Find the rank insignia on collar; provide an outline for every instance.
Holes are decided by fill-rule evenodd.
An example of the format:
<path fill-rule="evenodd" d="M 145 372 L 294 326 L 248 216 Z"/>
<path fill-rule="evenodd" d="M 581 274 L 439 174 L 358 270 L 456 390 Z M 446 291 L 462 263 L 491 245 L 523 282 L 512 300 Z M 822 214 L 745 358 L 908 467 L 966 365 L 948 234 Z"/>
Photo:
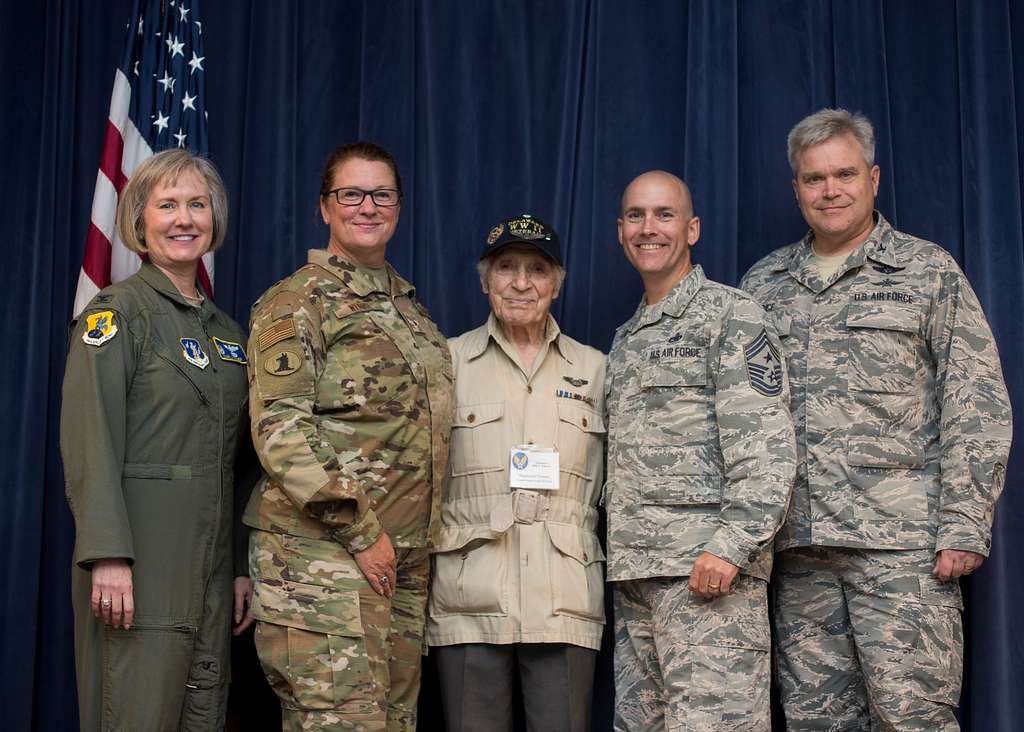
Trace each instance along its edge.
<path fill-rule="evenodd" d="M 180 338 L 179 341 L 182 347 L 182 353 L 186 360 L 190 363 L 201 369 L 205 369 L 209 363 L 209 357 L 203 350 L 198 340 L 191 338 Z"/>
<path fill-rule="evenodd" d="M 896 267 L 879 263 L 872 263 L 872 268 L 877 272 L 887 275 L 895 273 L 904 270 L 906 267 Z"/>
<path fill-rule="evenodd" d="M 589 381 L 585 379 L 581 379 L 568 376 L 563 376 L 563 380 L 567 382 L 575 387 L 580 387 L 585 385 L 589 383 Z"/>
<path fill-rule="evenodd" d="M 224 361 L 228 361 L 241 364 L 246 364 L 247 360 L 244 348 L 238 343 L 220 339 L 214 336 L 212 340 L 218 352 L 219 357 Z"/>
<path fill-rule="evenodd" d="M 782 362 L 779 352 L 768 339 L 766 332 L 763 328 L 758 336 L 751 341 L 744 349 L 748 376 L 751 387 L 758 393 L 768 397 L 778 396 L 781 392 L 782 386 Z"/>
<path fill-rule="evenodd" d="M 99 346 L 112 339 L 117 334 L 118 329 L 114 321 L 114 315 L 112 311 L 101 311 L 87 316 L 85 331 L 82 337 L 84 343 L 94 346 Z"/>

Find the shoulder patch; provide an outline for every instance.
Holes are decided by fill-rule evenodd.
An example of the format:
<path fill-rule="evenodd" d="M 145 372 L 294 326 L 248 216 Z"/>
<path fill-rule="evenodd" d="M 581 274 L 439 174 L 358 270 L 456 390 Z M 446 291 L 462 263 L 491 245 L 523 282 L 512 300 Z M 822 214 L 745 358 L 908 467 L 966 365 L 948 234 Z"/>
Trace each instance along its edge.
<path fill-rule="evenodd" d="M 781 358 L 779 352 L 771 343 L 763 327 L 758 336 L 745 346 L 746 367 L 749 381 L 753 389 L 764 396 L 772 397 L 777 396 L 781 393 L 782 385 Z"/>
<path fill-rule="evenodd" d="M 83 342 L 89 345 L 95 346 L 99 346 L 110 340 L 117 334 L 118 330 L 117 326 L 114 321 L 114 315 L 113 311 L 101 311 L 87 316 L 85 330 L 82 337 Z"/>
<path fill-rule="evenodd" d="M 283 349 L 274 353 L 266 358 L 263 363 L 263 367 L 266 372 L 274 376 L 287 376 L 297 372 L 302 364 L 302 360 L 298 354 L 290 350 Z"/>
<path fill-rule="evenodd" d="M 293 317 L 288 317 L 287 319 L 277 322 L 260 333 L 257 342 L 257 348 L 261 352 L 281 341 L 294 337 L 296 333 Z"/>

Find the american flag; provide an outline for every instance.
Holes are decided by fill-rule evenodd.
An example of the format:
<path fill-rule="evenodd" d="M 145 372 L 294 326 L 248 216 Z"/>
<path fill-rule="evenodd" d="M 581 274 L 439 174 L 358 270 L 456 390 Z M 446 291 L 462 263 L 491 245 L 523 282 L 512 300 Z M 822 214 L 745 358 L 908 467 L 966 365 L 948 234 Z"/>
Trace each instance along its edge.
<path fill-rule="evenodd" d="M 158 150 L 181 146 L 201 155 L 208 155 L 207 119 L 204 100 L 205 76 L 201 23 L 199 17 L 200 0 L 135 0 L 120 66 L 116 71 L 81 271 L 73 310 L 76 317 L 99 290 L 136 272 L 141 264 L 140 256 L 125 247 L 117 235 L 114 224 L 117 202 L 124 185 L 138 164 Z M 205 290 L 212 295 L 213 255 L 208 252 L 199 267 L 199 279 Z"/>

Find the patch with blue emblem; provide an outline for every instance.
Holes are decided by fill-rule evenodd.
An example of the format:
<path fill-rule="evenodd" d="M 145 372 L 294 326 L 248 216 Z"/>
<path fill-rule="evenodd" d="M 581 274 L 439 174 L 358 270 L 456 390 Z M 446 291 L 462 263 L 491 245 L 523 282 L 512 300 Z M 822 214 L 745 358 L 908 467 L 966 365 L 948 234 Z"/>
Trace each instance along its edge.
<path fill-rule="evenodd" d="M 512 457 L 512 462 L 514 467 L 519 470 L 525 469 L 529 463 L 528 457 L 526 453 L 521 451 L 516 451 Z"/>
<path fill-rule="evenodd" d="M 247 360 L 244 348 L 239 343 L 223 340 L 215 336 L 212 339 L 221 360 L 242 364 L 246 364 Z"/>
<path fill-rule="evenodd" d="M 762 395 L 770 397 L 778 396 L 782 389 L 782 360 L 778 351 L 768 339 L 766 331 L 762 329 L 758 336 L 751 341 L 745 348 L 746 367 L 750 384 L 753 389 Z"/>
<path fill-rule="evenodd" d="M 181 345 L 184 358 L 190 363 L 201 369 L 205 369 L 209 363 L 209 357 L 203 350 L 199 341 L 193 338 L 180 338 L 179 341 Z"/>
<path fill-rule="evenodd" d="M 101 311 L 87 316 L 85 330 L 82 337 L 84 343 L 94 346 L 99 346 L 112 339 L 119 330 L 114 322 L 114 315 L 112 311 Z"/>

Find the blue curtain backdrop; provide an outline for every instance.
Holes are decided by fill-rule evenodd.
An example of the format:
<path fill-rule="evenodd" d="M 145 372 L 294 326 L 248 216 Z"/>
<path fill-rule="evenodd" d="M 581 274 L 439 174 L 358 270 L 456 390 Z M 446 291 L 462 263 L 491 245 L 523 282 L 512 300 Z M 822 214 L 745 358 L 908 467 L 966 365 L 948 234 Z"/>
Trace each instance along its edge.
<path fill-rule="evenodd" d="M 731 284 L 764 253 L 803 234 L 785 154 L 785 134 L 800 117 L 823 106 L 840 105 L 865 112 L 875 122 L 882 175 L 878 207 L 896 227 L 941 243 L 960 261 L 982 300 L 998 341 L 1019 425 L 1024 425 L 1024 239 L 1022 233 L 1024 81 L 1024 4 L 1005 0 L 716 0 L 681 2 L 387 0 L 272 3 L 223 0 L 203 7 L 211 152 L 228 183 L 232 210 L 228 242 L 217 255 L 216 300 L 244 324 L 252 300 L 327 240 L 315 211 L 319 170 L 328 149 L 359 137 L 380 142 L 398 157 L 409 194 L 388 259 L 413 282 L 447 335 L 457 334 L 482 322 L 488 310 L 473 265 L 491 224 L 525 210 L 553 223 L 565 242 L 569 279 L 553 311 L 567 333 L 603 349 L 639 300 L 640 284 L 616 244 L 615 218 L 621 189 L 635 174 L 655 166 L 677 172 L 690 181 L 704 234 L 694 254 L 712 278 Z M 131 0 L 16 2 L 0 1 L 0 135 L 6 151 L 0 173 L 7 251 L 2 277 L 5 308 L 2 439 L 8 450 L 0 525 L 2 608 L 0 719 L 5 730 L 62 730 L 76 727 L 69 575 L 73 528 L 64 499 L 56 436 L 67 322 L 81 259 L 113 75 L 122 46 Z M 994 552 L 982 570 L 966 583 L 968 647 L 961 715 L 965 729 L 983 732 L 1024 730 L 1024 699 L 1020 684 L 1024 595 L 1019 558 L 1024 549 L 1024 471 L 1019 440 L 996 516 Z M 610 730 L 608 655 L 600 668 L 594 730 Z M 427 698 L 422 729 L 440 729 L 436 703 Z"/>

